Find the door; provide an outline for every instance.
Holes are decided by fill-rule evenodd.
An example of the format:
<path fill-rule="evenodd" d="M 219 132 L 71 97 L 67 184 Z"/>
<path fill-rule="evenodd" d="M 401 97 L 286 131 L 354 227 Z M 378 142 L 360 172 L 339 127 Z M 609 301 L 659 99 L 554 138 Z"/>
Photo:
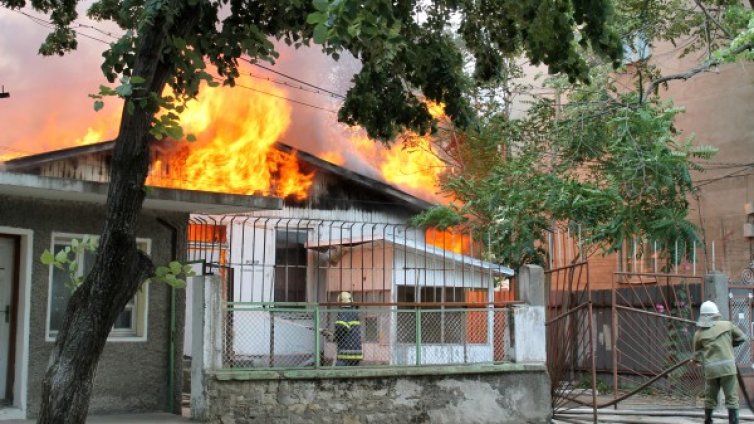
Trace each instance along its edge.
<path fill-rule="evenodd" d="M 12 400 L 12 391 L 14 371 L 14 332 L 15 314 L 16 306 L 14 301 L 16 289 L 17 245 L 17 239 L 0 235 L 0 402 L 7 400 Z"/>

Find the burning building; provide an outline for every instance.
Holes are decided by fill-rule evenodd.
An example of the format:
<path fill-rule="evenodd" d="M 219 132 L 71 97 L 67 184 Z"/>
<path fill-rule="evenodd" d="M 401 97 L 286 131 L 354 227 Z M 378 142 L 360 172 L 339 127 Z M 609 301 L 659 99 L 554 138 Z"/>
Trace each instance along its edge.
<path fill-rule="evenodd" d="M 440 165 L 427 155 L 413 161 L 402 149 L 379 149 L 370 141 L 354 137 L 350 148 L 381 161 L 382 180 L 344 168 L 347 149 L 319 153 L 329 161 L 280 142 L 290 123 L 286 102 L 264 98 L 253 101 L 221 96 L 200 102 L 180 116 L 186 132 L 197 135 L 197 142 L 158 141 L 150 146 L 149 196 L 145 204 L 146 213 L 164 224 L 159 231 L 147 226 L 142 236 L 158 262 L 174 257 L 196 263 L 202 277 L 212 274 L 218 301 L 220 324 L 203 337 L 218 341 L 219 360 L 214 366 L 224 369 L 312 367 L 334 364 L 339 341 L 322 336 L 335 326 L 340 305 L 334 304 L 339 292 L 352 293 L 363 344 L 363 365 L 393 366 L 490 363 L 508 360 L 510 337 L 507 323 L 513 298 L 512 269 L 485 260 L 484 236 L 412 227 L 409 219 L 434 204 L 383 181 L 402 181 L 402 186 L 433 194 Z M 11 159 L 4 163 L 5 175 L 15 178 L 36 178 L 64 187 L 78 186 L 93 187 L 101 203 L 108 182 L 114 141 L 79 146 Z M 123 321 L 133 323 L 133 342 L 158 342 L 148 337 L 170 337 L 160 333 L 147 333 L 147 321 L 132 318 L 154 310 L 135 300 Z M 186 291 L 184 352 L 189 355 L 197 353 L 190 329 L 197 313 L 192 307 L 197 288 Z M 99 216 L 80 229 L 64 231 L 66 237 L 96 233 Z M 168 304 L 163 288 L 150 288 L 161 293 L 150 298 Z M 177 326 L 183 318 L 182 296 L 178 296 Z M 178 216 L 162 217 L 154 208 L 182 213 Z M 23 216 L 13 216 L 13 227 L 24 227 Z M 428 140 L 420 137 L 414 141 L 426 153 Z M 37 193 L 29 191 L 25 203 L 29 208 Z M 176 396 L 166 388 L 159 396 L 172 399 Z M 55 248 L 65 239 L 51 234 Z M 203 200 L 199 206 L 191 200 L 197 195 Z M 167 241 L 174 237 L 179 241 L 168 247 Z M 233 109 L 233 118 L 220 112 Z M 49 330 L 44 343 L 51 343 Z"/>

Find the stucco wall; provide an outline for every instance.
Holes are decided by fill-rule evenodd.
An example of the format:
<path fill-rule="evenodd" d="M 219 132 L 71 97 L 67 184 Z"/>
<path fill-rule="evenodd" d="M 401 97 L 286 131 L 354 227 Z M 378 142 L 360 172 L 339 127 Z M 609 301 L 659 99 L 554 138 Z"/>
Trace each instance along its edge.
<path fill-rule="evenodd" d="M 98 367 L 90 409 L 91 413 L 107 413 L 167 410 L 170 313 L 170 289 L 165 284 L 151 284 L 148 289 L 148 307 L 147 340 L 139 342 L 107 342 Z M 102 206 L 64 202 L 42 201 L 25 198 L 0 196 L 0 225 L 33 230 L 33 253 L 29 344 L 29 383 L 27 415 L 32 418 L 38 413 L 42 381 L 53 343 L 45 341 L 49 278 L 49 268 L 37 260 L 45 249 L 50 249 L 52 232 L 84 234 L 99 234 L 103 225 L 104 210 Z M 155 263 L 168 263 L 173 254 L 172 231 L 157 220 L 158 217 L 178 227 L 179 252 L 182 252 L 183 227 L 187 221 L 187 216 L 179 213 L 155 213 L 146 211 L 139 224 L 136 236 L 151 239 L 151 255 Z M 181 356 L 183 308 L 178 306 L 178 343 L 176 357 Z M 182 305 L 183 294 L 179 293 L 177 304 Z M 176 387 L 180 387 L 180 373 L 177 373 Z"/>
<path fill-rule="evenodd" d="M 221 380 L 212 375 L 207 377 L 209 402 L 208 422 L 226 424 L 283 422 L 292 424 L 303 423 L 366 424 L 431 423 L 435 424 L 454 423 L 478 424 L 485 423 L 505 424 L 548 423 L 550 418 L 550 383 L 544 367 L 514 370 L 517 365 L 510 365 L 511 369 L 494 372 L 467 372 L 462 374 L 430 375 L 376 375 L 359 378 L 274 379 L 246 380 Z M 360 374 L 354 369 L 351 376 Z"/>

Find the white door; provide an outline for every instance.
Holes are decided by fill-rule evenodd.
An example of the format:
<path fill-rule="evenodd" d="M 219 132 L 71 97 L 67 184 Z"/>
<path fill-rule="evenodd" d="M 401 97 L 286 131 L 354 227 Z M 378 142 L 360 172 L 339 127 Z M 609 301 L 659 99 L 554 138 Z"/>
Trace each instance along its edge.
<path fill-rule="evenodd" d="M 8 376 L 8 364 L 11 345 L 10 334 L 11 317 L 10 312 L 15 261 L 14 262 L 15 240 L 10 238 L 0 237 L 0 400 L 6 399 L 10 393 L 6 393 L 6 388 Z"/>

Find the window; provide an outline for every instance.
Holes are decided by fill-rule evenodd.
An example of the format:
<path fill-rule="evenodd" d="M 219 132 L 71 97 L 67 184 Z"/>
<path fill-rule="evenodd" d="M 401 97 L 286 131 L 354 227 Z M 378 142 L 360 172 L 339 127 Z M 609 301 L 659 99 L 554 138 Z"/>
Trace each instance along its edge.
<path fill-rule="evenodd" d="M 274 302 L 306 302 L 306 294 L 307 253 L 305 246 L 308 234 L 306 230 L 295 229 L 277 228 L 275 239 L 275 263 L 274 286 Z"/>
<path fill-rule="evenodd" d="M 146 340 L 146 312 L 148 284 L 145 284 L 135 296 L 125 307 L 116 319 L 108 340 L 122 339 L 127 340 Z M 69 275 L 66 271 L 50 266 L 51 271 L 49 292 L 47 340 L 51 341 L 55 338 L 63 321 L 67 305 L 72 293 L 69 284 Z M 84 235 L 53 234 L 53 240 L 52 253 L 56 254 L 70 244 L 72 239 L 82 239 Z M 91 270 L 94 260 L 94 252 L 87 252 L 78 258 L 80 276 Z M 137 244 L 141 250 L 148 254 L 150 249 L 150 241 L 145 239 L 137 239 Z"/>
<path fill-rule="evenodd" d="M 459 344 L 464 343 L 466 327 L 466 313 L 459 311 L 446 312 L 438 306 L 428 304 L 427 308 L 432 310 L 427 312 L 422 312 L 421 321 L 422 343 L 433 344 Z M 420 287 L 418 300 L 416 294 L 416 288 L 412 286 L 398 286 L 398 302 L 415 303 L 415 302 L 428 303 L 465 302 L 465 293 L 473 289 L 457 287 Z M 415 317 L 413 313 L 402 312 L 398 314 L 398 342 L 415 343 Z"/>

